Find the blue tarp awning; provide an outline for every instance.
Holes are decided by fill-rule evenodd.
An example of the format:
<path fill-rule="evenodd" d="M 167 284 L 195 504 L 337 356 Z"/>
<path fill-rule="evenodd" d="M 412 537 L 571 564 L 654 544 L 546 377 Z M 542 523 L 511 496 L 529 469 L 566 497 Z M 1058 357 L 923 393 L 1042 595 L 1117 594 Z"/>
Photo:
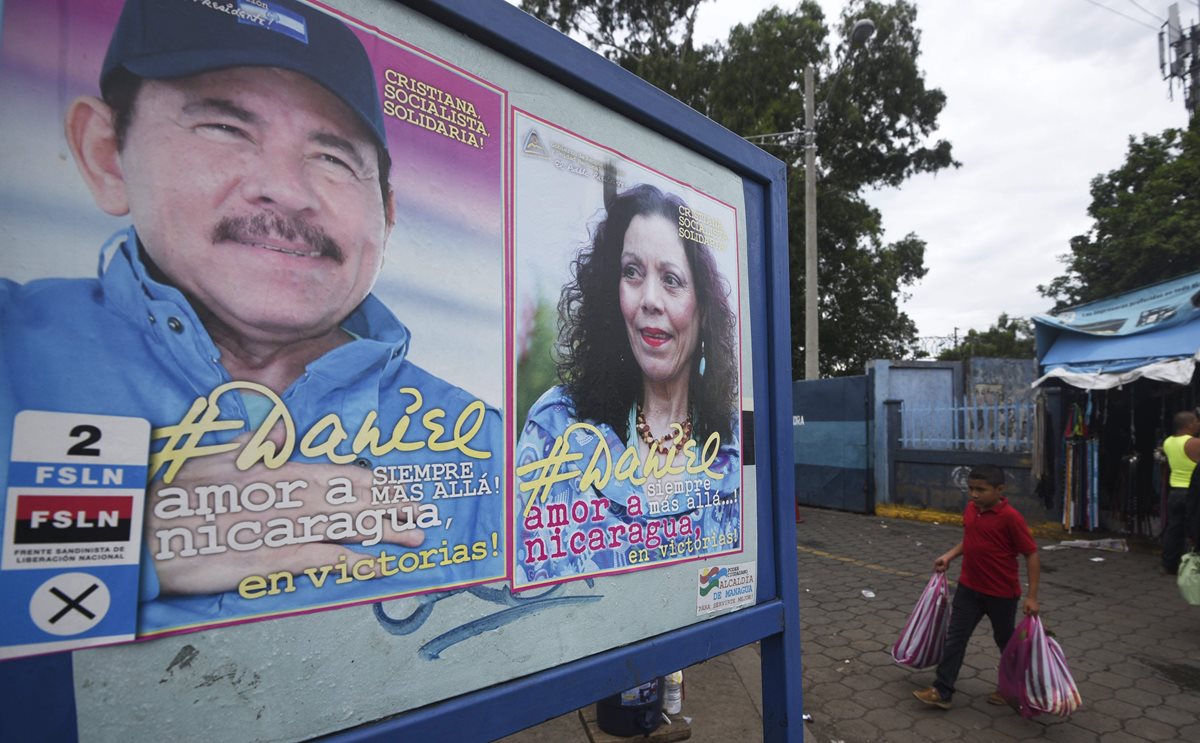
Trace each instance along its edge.
<path fill-rule="evenodd" d="M 1170 358 L 1191 357 L 1200 349 L 1200 317 L 1187 323 L 1168 327 L 1157 331 L 1133 335 L 1117 336 L 1099 336 L 1056 329 L 1054 340 L 1039 359 L 1039 363 L 1044 367 L 1067 365 L 1076 366 L 1098 366 L 1115 367 L 1117 362 L 1137 363 Z"/>
<path fill-rule="evenodd" d="M 1071 310 L 1055 316 L 1034 316 L 1037 358 L 1044 375 L 1035 385 L 1053 376 L 1075 386 L 1092 389 L 1115 387 L 1138 378 L 1148 378 L 1184 384 L 1190 383 L 1200 352 L 1200 291 L 1200 272 Z"/>

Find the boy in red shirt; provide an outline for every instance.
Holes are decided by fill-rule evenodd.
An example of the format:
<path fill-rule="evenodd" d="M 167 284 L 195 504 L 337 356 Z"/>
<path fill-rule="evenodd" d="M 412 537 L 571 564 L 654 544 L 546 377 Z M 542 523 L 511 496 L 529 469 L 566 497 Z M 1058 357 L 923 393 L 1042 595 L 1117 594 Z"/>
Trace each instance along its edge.
<path fill-rule="evenodd" d="M 917 699 L 931 706 L 948 709 L 970 636 L 984 615 L 989 617 L 995 642 L 1002 652 L 1014 630 L 1017 605 L 1021 595 L 1017 554 L 1025 555 L 1029 586 L 1023 608 L 1025 615 L 1036 615 L 1039 610 L 1037 597 L 1040 575 L 1040 561 L 1037 548 L 1021 515 L 1004 497 L 1004 472 L 994 465 L 981 465 L 972 468 L 968 476 L 969 501 L 963 514 L 964 538 L 958 544 L 935 560 L 934 571 L 943 573 L 957 556 L 964 555 L 959 583 L 955 591 L 943 659 L 938 665 L 934 686 L 913 692 Z M 1005 703 L 996 691 L 987 700 L 995 705 Z"/>

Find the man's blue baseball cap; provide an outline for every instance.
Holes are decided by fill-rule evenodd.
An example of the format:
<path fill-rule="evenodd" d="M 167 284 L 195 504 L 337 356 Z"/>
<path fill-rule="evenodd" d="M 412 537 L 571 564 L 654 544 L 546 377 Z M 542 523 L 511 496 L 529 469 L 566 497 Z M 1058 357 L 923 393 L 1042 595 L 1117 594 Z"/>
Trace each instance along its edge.
<path fill-rule="evenodd" d="M 173 79 L 230 67 L 253 66 L 275 67 L 298 72 L 317 82 L 345 103 L 376 137 L 378 143 L 386 149 L 387 141 L 373 70 L 363 45 L 349 28 L 333 15 L 292 0 L 126 0 L 107 51 L 100 77 L 101 91 L 121 68 L 146 79 Z"/>

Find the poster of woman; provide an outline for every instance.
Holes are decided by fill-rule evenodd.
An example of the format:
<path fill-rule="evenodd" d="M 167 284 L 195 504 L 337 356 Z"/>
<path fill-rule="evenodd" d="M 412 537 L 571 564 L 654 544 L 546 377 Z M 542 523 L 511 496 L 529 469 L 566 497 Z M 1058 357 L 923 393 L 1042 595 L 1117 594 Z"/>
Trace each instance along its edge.
<path fill-rule="evenodd" d="M 736 213 L 733 208 L 603 146 L 526 113 L 514 115 L 516 302 L 518 312 L 514 472 L 514 588 L 519 589 L 739 552 L 742 548 L 741 460 L 739 423 L 740 377 Z"/>

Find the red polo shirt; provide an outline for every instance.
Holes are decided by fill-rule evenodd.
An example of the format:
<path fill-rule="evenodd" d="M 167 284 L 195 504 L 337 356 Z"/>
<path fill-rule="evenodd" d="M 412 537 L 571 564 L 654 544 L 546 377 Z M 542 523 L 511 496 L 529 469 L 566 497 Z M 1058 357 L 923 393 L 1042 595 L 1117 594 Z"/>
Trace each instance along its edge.
<path fill-rule="evenodd" d="M 960 583 L 980 593 L 1005 598 L 1020 597 L 1022 592 L 1016 555 L 1027 555 L 1036 551 L 1037 547 L 1020 513 L 1008 503 L 1006 498 L 1002 498 L 990 509 L 983 511 L 973 502 L 968 503 L 964 513 L 963 559 Z"/>

